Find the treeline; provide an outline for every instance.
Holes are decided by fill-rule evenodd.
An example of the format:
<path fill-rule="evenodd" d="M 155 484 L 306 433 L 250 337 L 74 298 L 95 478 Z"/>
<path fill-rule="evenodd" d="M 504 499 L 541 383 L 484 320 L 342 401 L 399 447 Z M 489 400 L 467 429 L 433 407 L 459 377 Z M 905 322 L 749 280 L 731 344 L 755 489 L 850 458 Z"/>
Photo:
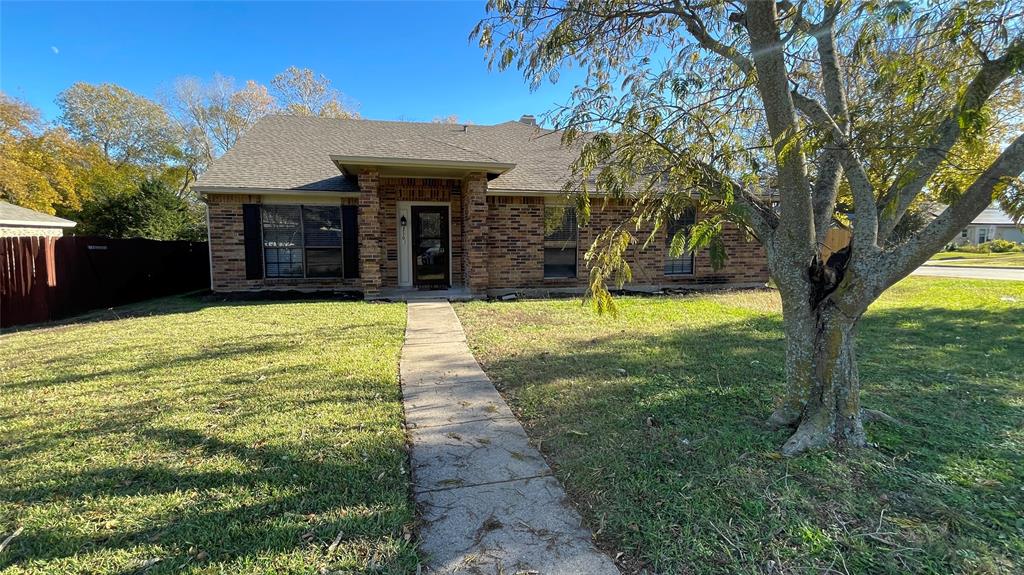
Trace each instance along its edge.
<path fill-rule="evenodd" d="M 274 77 L 269 87 L 250 80 L 238 87 L 232 78 L 216 75 L 209 81 L 182 77 L 153 101 L 115 84 L 76 83 L 56 97 L 60 115 L 54 122 L 44 122 L 38 109 L 0 91 L 0 200 L 78 221 L 75 233 L 123 238 L 132 237 L 199 240 L 206 237 L 204 210 L 191 186 L 214 158 L 226 152 L 259 118 L 272 113 L 344 118 L 357 116 L 354 104 L 345 100 L 327 78 L 308 69 L 292 67 Z"/>

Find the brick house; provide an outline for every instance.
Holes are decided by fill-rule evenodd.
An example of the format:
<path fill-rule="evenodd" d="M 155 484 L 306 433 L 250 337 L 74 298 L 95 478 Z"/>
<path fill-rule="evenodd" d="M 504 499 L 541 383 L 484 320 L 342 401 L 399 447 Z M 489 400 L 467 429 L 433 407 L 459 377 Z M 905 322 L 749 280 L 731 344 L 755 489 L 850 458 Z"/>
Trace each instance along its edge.
<path fill-rule="evenodd" d="M 368 298 L 398 297 L 416 290 L 448 290 L 451 295 L 478 296 L 516 292 L 539 293 L 583 291 L 589 277 L 582 257 L 600 230 L 629 217 L 629 205 L 596 203 L 588 226 L 578 226 L 575 211 L 560 193 L 577 153 L 561 146 L 559 134 L 538 128 L 532 117 L 490 126 L 270 116 L 259 121 L 201 177 L 196 187 L 207 203 L 213 290 L 221 292 L 264 290 L 299 290 L 360 291 Z M 631 254 L 635 289 L 763 285 L 769 277 L 762 247 L 734 229 L 724 232 L 730 258 L 723 269 L 713 270 L 707 253 L 701 251 L 670 258 L 667 235 L 643 249 L 636 245 Z M 694 215 L 683 215 L 675 226 L 691 224 Z"/>

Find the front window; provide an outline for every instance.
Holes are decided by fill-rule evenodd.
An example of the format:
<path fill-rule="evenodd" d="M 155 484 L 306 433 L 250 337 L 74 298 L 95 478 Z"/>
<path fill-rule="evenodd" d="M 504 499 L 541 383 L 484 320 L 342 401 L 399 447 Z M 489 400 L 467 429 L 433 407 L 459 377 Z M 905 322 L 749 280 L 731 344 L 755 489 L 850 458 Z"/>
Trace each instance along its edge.
<path fill-rule="evenodd" d="M 263 205 L 262 214 L 265 274 L 269 278 L 342 277 L 343 267 L 341 214 L 340 206 Z"/>
<path fill-rule="evenodd" d="M 544 243 L 544 278 L 575 278 L 577 273 L 577 240 L 578 232 L 576 212 L 575 207 L 565 206 L 545 206 L 544 214 L 545 218 Z"/>
<path fill-rule="evenodd" d="M 666 240 L 665 275 L 692 275 L 694 271 L 694 255 L 692 251 L 683 251 L 679 256 L 673 257 L 671 248 L 673 241 L 677 234 L 687 234 L 695 222 L 695 212 L 687 209 L 682 215 L 669 221 L 667 227 Z"/>

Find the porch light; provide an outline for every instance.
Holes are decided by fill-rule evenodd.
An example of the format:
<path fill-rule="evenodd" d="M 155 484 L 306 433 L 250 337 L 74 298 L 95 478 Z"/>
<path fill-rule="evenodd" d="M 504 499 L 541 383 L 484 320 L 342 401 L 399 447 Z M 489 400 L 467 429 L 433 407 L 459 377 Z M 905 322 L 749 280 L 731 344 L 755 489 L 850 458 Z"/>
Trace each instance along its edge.
<path fill-rule="evenodd" d="M 405 228 L 407 225 L 408 224 L 406 216 L 402 215 L 400 219 L 400 223 L 401 227 Z"/>

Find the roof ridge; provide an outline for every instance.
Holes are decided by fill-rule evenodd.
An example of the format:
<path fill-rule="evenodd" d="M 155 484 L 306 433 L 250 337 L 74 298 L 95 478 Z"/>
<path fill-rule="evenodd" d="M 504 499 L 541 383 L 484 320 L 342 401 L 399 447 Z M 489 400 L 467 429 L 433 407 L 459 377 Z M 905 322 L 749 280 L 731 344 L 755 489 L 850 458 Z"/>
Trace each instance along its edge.
<path fill-rule="evenodd" d="M 519 123 L 517 120 L 511 120 L 495 124 L 474 124 L 470 122 L 466 122 L 451 124 L 427 121 L 391 120 L 386 119 L 358 118 L 336 118 L 316 116 L 310 116 L 282 113 L 271 113 L 260 118 L 260 120 L 272 118 L 293 118 L 305 120 L 318 121 L 373 123 L 444 127 L 445 126 L 471 126 L 489 128 L 495 127 L 510 123 Z"/>
<path fill-rule="evenodd" d="M 497 158 L 474 149 L 468 148 L 427 136 L 424 136 L 424 139 L 444 145 L 464 151 L 469 152 L 494 161 L 502 161 Z"/>

